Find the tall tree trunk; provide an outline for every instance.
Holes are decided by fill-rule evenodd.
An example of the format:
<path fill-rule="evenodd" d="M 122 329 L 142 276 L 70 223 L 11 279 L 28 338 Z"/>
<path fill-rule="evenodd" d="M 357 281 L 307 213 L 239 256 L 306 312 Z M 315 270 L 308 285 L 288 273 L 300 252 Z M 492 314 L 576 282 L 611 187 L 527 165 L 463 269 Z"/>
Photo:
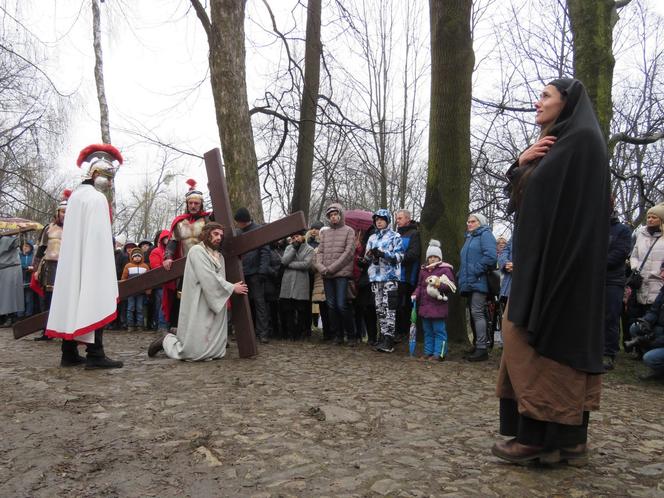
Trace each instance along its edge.
<path fill-rule="evenodd" d="M 211 13 L 210 18 L 199 0 L 190 0 L 207 34 L 209 46 L 209 62 L 213 97 L 231 205 L 233 210 L 245 206 L 252 215 L 253 219 L 259 222 L 264 220 L 253 133 L 249 113 L 246 85 L 244 17 L 246 0 L 211 0 L 210 5 Z"/>
<path fill-rule="evenodd" d="M 441 241 L 444 258 L 458 269 L 461 249 L 464 241 L 465 220 L 468 213 L 471 162 L 470 147 L 470 120 L 474 55 L 470 28 L 472 0 L 430 0 L 431 58 L 431 93 L 429 137 L 429 156 L 426 195 L 421 217 L 424 248 L 429 237 L 435 237 Z M 451 339 L 458 340 L 465 336 L 465 314 L 458 297 L 453 296 L 448 321 Z"/>
<path fill-rule="evenodd" d="M 573 36 L 574 54 L 573 58 L 575 77 L 583 82 L 592 101 L 601 127 L 605 137 L 608 142 L 610 125 L 612 117 L 612 99 L 611 95 L 613 72 L 615 61 L 613 54 L 613 29 L 618 19 L 615 0 L 567 0 L 569 14 Z"/>
<path fill-rule="evenodd" d="M 100 110 L 100 120 L 102 143 L 111 144 L 109 117 L 108 107 L 106 99 L 103 69 L 103 56 L 101 42 L 101 30 L 100 9 L 98 0 L 91 0 L 93 17 L 93 43 L 95 59 L 94 73 L 98 99 Z"/>
<path fill-rule="evenodd" d="M 320 62 L 322 49 L 321 42 L 321 0 L 309 0 L 307 8 L 307 22 L 305 55 L 304 84 L 301 105 L 296 165 L 291 212 L 302 210 L 307 218 L 309 217 L 314 152 L 315 130 L 315 123 L 317 111 L 317 104 L 320 81 Z"/>

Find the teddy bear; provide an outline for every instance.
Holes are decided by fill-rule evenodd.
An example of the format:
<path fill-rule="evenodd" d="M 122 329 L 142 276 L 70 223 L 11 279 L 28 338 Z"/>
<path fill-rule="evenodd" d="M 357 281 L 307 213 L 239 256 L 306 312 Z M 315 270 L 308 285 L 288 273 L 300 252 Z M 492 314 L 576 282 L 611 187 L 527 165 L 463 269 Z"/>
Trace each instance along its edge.
<path fill-rule="evenodd" d="M 439 288 L 441 285 L 445 285 L 449 288 L 451 292 L 456 292 L 456 287 L 452 281 L 445 275 L 438 276 L 432 275 L 425 280 L 427 284 L 427 294 L 435 299 L 444 301 L 448 301 L 448 297 L 443 293 L 440 292 Z"/>

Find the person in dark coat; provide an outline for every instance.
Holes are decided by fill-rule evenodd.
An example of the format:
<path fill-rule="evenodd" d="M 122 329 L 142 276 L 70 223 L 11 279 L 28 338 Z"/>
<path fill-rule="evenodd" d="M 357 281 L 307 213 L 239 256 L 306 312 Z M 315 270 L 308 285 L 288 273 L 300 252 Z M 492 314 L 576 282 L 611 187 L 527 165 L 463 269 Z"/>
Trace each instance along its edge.
<path fill-rule="evenodd" d="M 606 143 L 584 85 L 576 79 L 557 79 L 545 86 L 536 105 L 536 121 L 542 128 L 536 143 L 523 152 L 507 173 L 511 188 L 509 210 L 515 212 L 512 284 L 503 326 L 504 345 L 497 385 L 497 395 L 500 399 L 500 433 L 513 438 L 495 444 L 492 449 L 493 455 L 515 464 L 536 461 L 543 463 L 562 462 L 579 465 L 587 461 L 587 433 L 590 410 L 598 410 L 603 369 L 605 283 L 609 235 L 609 165 Z"/>
<path fill-rule="evenodd" d="M 615 358 L 620 349 L 619 344 L 620 329 L 619 331 L 620 316 L 622 311 L 625 282 L 625 262 L 629 256 L 631 249 L 631 233 L 629 228 L 620 222 L 615 212 L 610 217 L 609 245 L 606 280 L 606 299 L 605 322 L 604 367 L 606 371 L 614 368 Z"/>
<path fill-rule="evenodd" d="M 268 343 L 271 332 L 270 318 L 265 296 L 265 287 L 270 265 L 270 252 L 269 245 L 264 245 L 242 255 L 243 271 L 249 291 L 249 296 L 253 317 L 255 324 L 256 335 L 260 343 Z M 235 212 L 234 221 L 242 234 L 256 229 L 260 226 L 253 221 L 249 212 L 246 208 L 242 207 Z"/>
<path fill-rule="evenodd" d="M 410 211 L 403 209 L 399 209 L 395 215 L 395 220 L 397 227 L 397 231 L 401 237 L 404 255 L 401 265 L 401 273 L 398 285 L 398 296 L 399 300 L 398 304 L 397 313 L 396 333 L 398 338 L 404 337 L 408 336 L 410 327 L 411 296 L 418 282 L 418 276 L 420 264 L 420 258 L 422 247 L 417 223 L 413 220 Z"/>

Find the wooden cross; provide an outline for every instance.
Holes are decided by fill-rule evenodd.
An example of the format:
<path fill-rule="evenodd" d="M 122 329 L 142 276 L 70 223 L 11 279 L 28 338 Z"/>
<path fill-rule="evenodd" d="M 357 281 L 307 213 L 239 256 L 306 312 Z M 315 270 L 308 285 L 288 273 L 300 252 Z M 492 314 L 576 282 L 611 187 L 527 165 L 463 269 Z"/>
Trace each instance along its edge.
<path fill-rule="evenodd" d="M 205 163 L 208 176 L 208 183 L 215 220 L 225 227 L 222 249 L 226 266 L 226 278 L 230 283 L 244 280 L 241 257 L 242 254 L 307 228 L 304 213 L 300 211 L 246 233 L 234 234 L 232 229 L 233 220 L 226 182 L 222 166 L 220 150 L 216 148 L 204 154 Z M 233 294 L 231 298 L 232 308 L 232 321 L 234 326 L 240 358 L 254 357 L 257 353 L 255 336 L 248 296 Z M 119 298 L 124 299 L 130 296 L 161 285 L 183 275 L 185 266 L 186 258 L 181 258 L 174 261 L 170 272 L 161 267 L 147 272 L 143 275 L 119 282 Z M 16 323 L 13 328 L 15 340 L 47 327 L 48 312 L 43 312 Z"/>

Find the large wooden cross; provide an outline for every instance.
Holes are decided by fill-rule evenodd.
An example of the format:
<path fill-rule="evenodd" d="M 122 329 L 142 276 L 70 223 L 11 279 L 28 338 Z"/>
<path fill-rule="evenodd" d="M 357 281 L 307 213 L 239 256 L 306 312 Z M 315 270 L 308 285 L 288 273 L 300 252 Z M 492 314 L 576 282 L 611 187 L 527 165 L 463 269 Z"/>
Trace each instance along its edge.
<path fill-rule="evenodd" d="M 241 257 L 242 254 L 307 228 L 304 214 L 300 211 L 246 233 L 234 234 L 232 229 L 233 220 L 226 182 L 222 166 L 220 150 L 216 148 L 204 154 L 205 163 L 208 176 L 208 183 L 215 220 L 225 226 L 225 234 L 222 250 L 226 266 L 226 278 L 230 283 L 244 280 Z M 231 298 L 232 306 L 232 321 L 235 329 L 240 358 L 247 358 L 257 354 L 256 341 L 248 296 L 233 294 Z M 185 266 L 186 257 L 174 261 L 171 270 L 167 271 L 163 267 L 151 270 L 142 275 L 119 283 L 119 291 L 120 299 L 125 299 L 130 296 L 161 285 L 183 275 Z M 15 340 L 47 327 L 48 312 L 43 312 L 16 323 L 13 328 Z"/>

